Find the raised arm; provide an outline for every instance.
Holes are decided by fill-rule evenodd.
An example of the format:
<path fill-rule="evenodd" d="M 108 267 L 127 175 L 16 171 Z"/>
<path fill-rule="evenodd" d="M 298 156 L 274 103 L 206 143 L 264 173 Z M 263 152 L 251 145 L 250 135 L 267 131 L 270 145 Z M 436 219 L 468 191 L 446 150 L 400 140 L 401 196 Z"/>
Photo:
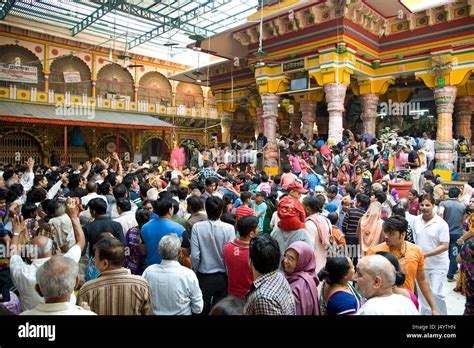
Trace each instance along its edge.
<path fill-rule="evenodd" d="M 72 222 L 75 239 L 77 244 L 83 252 L 85 245 L 85 238 L 83 230 L 80 223 L 79 216 L 80 211 L 81 213 L 80 202 L 74 198 L 68 197 L 66 203 L 66 212 Z"/>
<path fill-rule="evenodd" d="M 117 174 L 121 176 L 123 176 L 123 169 L 121 161 L 117 153 L 115 151 L 112 156 L 113 156 L 113 158 L 117 163 L 118 168 L 117 169 Z"/>

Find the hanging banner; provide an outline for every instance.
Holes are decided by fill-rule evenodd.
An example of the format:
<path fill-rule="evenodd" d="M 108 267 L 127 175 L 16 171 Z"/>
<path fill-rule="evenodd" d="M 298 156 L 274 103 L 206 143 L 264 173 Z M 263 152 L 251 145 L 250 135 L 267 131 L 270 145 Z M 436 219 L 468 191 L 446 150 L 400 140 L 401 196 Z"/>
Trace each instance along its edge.
<path fill-rule="evenodd" d="M 7 81 L 23 83 L 31 83 L 35 84 L 38 83 L 38 77 L 37 68 L 33 66 L 26 66 L 3 63 L 0 63 L 0 81 Z"/>
<path fill-rule="evenodd" d="M 64 78 L 65 83 L 77 83 L 81 82 L 81 77 L 79 72 L 75 71 L 76 72 L 63 72 Z"/>

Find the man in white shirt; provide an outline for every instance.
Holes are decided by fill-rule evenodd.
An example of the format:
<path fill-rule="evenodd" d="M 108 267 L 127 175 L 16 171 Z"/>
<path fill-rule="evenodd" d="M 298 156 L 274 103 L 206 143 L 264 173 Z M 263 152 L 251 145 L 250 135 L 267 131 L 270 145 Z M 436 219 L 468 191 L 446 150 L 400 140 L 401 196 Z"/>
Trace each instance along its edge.
<path fill-rule="evenodd" d="M 181 242 L 179 238 L 176 234 L 170 234 L 163 237 L 160 242 L 158 249 L 162 259 L 161 264 L 154 264 L 150 266 L 144 271 L 143 276 L 148 282 L 152 293 L 153 315 L 188 315 L 201 313 L 204 305 L 202 294 L 196 274 L 190 269 L 180 265 L 178 261 L 179 253 L 181 246 Z"/>
<path fill-rule="evenodd" d="M 125 237 L 129 229 L 138 225 L 135 216 L 135 212 L 131 208 L 131 201 L 127 198 L 119 198 L 116 203 L 117 205 L 117 210 L 120 216 L 113 220 L 121 224 L 123 230 L 123 234 Z"/>
<path fill-rule="evenodd" d="M 99 195 L 97 193 L 97 183 L 93 181 L 88 181 L 86 187 L 86 188 L 89 193 L 81 198 L 81 202 L 84 207 L 86 207 L 90 200 L 94 199 L 95 198 L 101 198 L 105 200 L 107 203 L 107 198 L 106 200 L 105 196 Z"/>
<path fill-rule="evenodd" d="M 434 213 L 434 209 L 435 203 L 434 198 L 430 195 L 425 194 L 421 196 L 419 200 L 420 204 L 419 206 L 422 213 L 415 218 L 413 225 L 414 239 L 416 244 L 419 245 L 424 253 L 425 273 L 428 279 L 433 296 L 441 315 L 447 315 L 447 311 L 443 286 L 446 279 L 449 266 L 449 262 L 448 251 L 450 238 L 448 225 L 444 219 Z M 427 302 L 419 290 L 418 292 L 420 294 L 421 314 L 427 315 L 431 314 L 431 310 Z"/>
<path fill-rule="evenodd" d="M 29 240 L 26 235 L 28 233 L 24 220 L 19 216 L 15 216 L 13 226 L 13 236 L 11 240 L 11 250 L 10 267 L 11 277 L 20 294 L 20 299 L 23 310 L 31 309 L 44 302 L 44 298 L 40 297 L 35 289 L 36 279 L 36 272 L 44 263 L 48 261 L 56 250 L 53 250 L 53 241 L 45 236 L 37 236 L 30 241 L 34 249 L 29 249 L 27 256 L 32 258 L 31 264 L 25 263 L 20 255 L 20 250 L 28 250 L 19 244 L 20 234 L 25 240 Z M 85 245 L 85 238 L 79 221 L 78 214 L 79 210 L 75 200 L 68 198 L 67 203 L 67 212 L 72 222 L 76 244 L 63 256 L 73 260 L 78 263 Z M 70 302 L 75 305 L 76 298 L 72 292 Z"/>
<path fill-rule="evenodd" d="M 357 287 L 361 295 L 365 297 L 367 300 L 357 313 L 359 315 L 417 315 L 419 314 L 413 302 L 404 296 L 393 293 L 393 288 L 395 283 L 396 273 L 394 266 L 384 257 L 380 255 L 372 255 L 361 258 L 357 265 L 357 270 L 354 279 L 357 283 Z"/>
<path fill-rule="evenodd" d="M 53 256 L 46 261 L 36 272 L 36 284 L 35 289 L 40 296 L 44 298 L 45 302 L 38 304 L 35 308 L 22 312 L 21 315 L 95 315 L 97 314 L 89 310 L 85 302 L 81 307 L 71 303 L 71 297 L 78 279 L 78 272 L 79 268 L 77 262 L 69 258 L 62 256 Z"/>

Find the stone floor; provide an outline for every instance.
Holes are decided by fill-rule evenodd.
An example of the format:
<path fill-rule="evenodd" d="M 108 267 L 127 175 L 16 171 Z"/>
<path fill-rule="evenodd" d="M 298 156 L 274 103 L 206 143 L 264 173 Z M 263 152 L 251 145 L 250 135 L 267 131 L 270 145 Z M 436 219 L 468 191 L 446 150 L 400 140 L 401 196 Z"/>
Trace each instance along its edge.
<path fill-rule="evenodd" d="M 453 290 L 456 285 L 456 282 L 450 282 L 446 281 L 444 289 L 446 294 L 446 300 L 448 315 L 462 315 L 464 311 L 465 297 L 458 292 L 454 292 Z"/>

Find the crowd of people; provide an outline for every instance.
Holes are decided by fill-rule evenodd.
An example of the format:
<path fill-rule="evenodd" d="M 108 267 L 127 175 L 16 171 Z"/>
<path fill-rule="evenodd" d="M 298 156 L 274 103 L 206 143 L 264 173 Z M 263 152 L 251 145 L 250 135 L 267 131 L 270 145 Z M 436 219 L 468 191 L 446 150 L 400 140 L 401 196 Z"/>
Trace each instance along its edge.
<path fill-rule="evenodd" d="M 206 146 L 187 153 L 175 150 L 169 161 L 134 163 L 123 162 L 115 152 L 107 159 L 96 158 L 77 167 L 60 165 L 38 165 L 31 158 L 23 165 L 0 164 L 0 258 L 0 314 L 47 315 L 57 314 L 96 315 L 426 315 L 447 315 L 445 281 L 457 281 L 456 289 L 466 297 L 465 314 L 474 314 L 474 200 L 471 182 L 446 190 L 440 177 L 434 174 L 434 143 L 425 132 L 421 138 L 397 135 L 382 139 L 356 136 L 346 129 L 341 143 L 293 135 L 277 137 L 280 158 L 279 173 L 271 176 L 262 156 L 268 141 L 262 133 L 251 145 L 234 140 L 231 144 Z M 392 185 L 403 180 L 412 181 L 412 188 L 406 196 Z"/>

